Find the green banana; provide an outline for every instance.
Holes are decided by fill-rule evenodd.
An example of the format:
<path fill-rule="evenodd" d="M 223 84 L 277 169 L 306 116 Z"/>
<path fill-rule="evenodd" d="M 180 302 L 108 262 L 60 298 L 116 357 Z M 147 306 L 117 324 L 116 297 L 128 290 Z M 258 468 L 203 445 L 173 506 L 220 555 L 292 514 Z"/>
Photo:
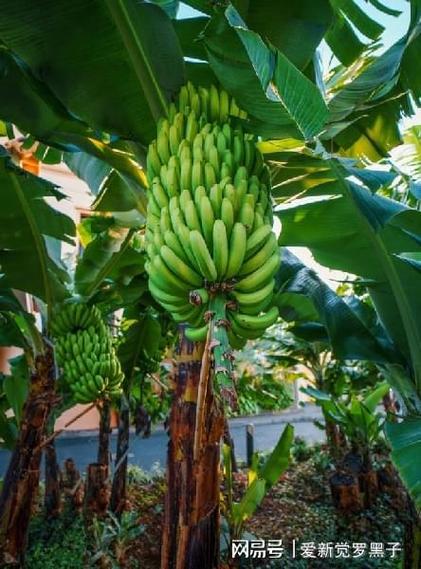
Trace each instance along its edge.
<path fill-rule="evenodd" d="M 153 281 L 149 279 L 149 289 L 152 295 L 158 302 L 163 303 L 170 305 L 177 306 L 185 306 L 187 301 L 185 296 L 177 296 L 169 293 L 159 288 L 157 284 Z"/>
<path fill-rule="evenodd" d="M 217 273 L 215 265 L 213 260 L 210 254 L 205 241 L 201 233 L 196 230 L 190 231 L 190 242 L 194 256 L 201 271 L 205 278 L 211 282 L 216 281 L 217 277 Z"/>
<path fill-rule="evenodd" d="M 209 113 L 211 121 L 218 121 L 220 116 L 220 112 L 219 95 L 218 91 L 214 85 L 211 85 L 209 92 Z"/>
<path fill-rule="evenodd" d="M 272 227 L 269 225 L 264 225 L 260 227 L 249 236 L 247 240 L 246 249 L 245 259 L 247 260 L 263 247 L 266 242 L 269 238 L 272 233 Z"/>
<path fill-rule="evenodd" d="M 271 305 L 273 300 L 271 296 L 268 296 L 258 304 L 244 304 L 238 303 L 238 311 L 244 314 L 258 315 L 262 312 L 265 312 Z"/>
<path fill-rule="evenodd" d="M 278 269 L 279 265 L 279 254 L 277 250 L 269 259 L 266 264 L 258 269 L 253 273 L 244 277 L 236 283 L 236 290 L 243 292 L 252 292 L 265 285 L 274 275 Z"/>
<path fill-rule="evenodd" d="M 200 231 L 201 227 L 199 219 L 195 205 L 193 201 L 186 203 L 184 212 L 185 216 L 186 225 L 191 231 L 196 230 Z"/>
<path fill-rule="evenodd" d="M 264 265 L 264 264 L 271 256 L 277 249 L 277 240 L 275 234 L 271 232 L 271 234 L 263 247 L 243 264 L 239 272 L 239 276 L 246 275 L 252 273 Z"/>
<path fill-rule="evenodd" d="M 215 217 L 219 217 L 221 213 L 221 207 L 222 203 L 223 195 L 222 189 L 219 184 L 215 184 L 210 190 L 209 195 L 210 202 L 211 202 Z"/>
<path fill-rule="evenodd" d="M 194 342 L 200 342 L 205 341 L 207 336 L 208 330 L 208 324 L 205 324 L 205 325 L 199 328 L 186 328 L 185 333 L 186 338 L 191 341 Z"/>
<path fill-rule="evenodd" d="M 231 318 L 236 321 L 239 325 L 245 328 L 252 330 L 263 330 L 272 325 L 276 322 L 279 316 L 279 312 L 278 307 L 274 306 L 267 312 L 258 316 L 238 313 L 234 313 Z"/>
<path fill-rule="evenodd" d="M 246 230 L 243 224 L 238 222 L 234 224 L 230 238 L 230 250 L 227 267 L 224 277 L 227 279 L 231 278 L 237 275 L 243 262 L 246 249 Z"/>
<path fill-rule="evenodd" d="M 147 212 L 147 229 L 145 235 L 145 245 L 148 257 L 145 267 L 149 276 L 151 294 L 177 321 L 190 323 L 189 333 L 203 341 L 209 329 L 214 341 L 212 349 L 216 369 L 216 385 L 224 391 L 230 382 L 229 346 L 241 347 L 247 338 L 259 337 L 275 312 L 270 307 L 273 303 L 274 275 L 279 265 L 276 237 L 272 230 L 272 210 L 269 172 L 256 145 L 256 135 L 245 132 L 249 123 L 231 118 L 245 119 L 247 115 L 225 91 L 214 86 L 197 88 L 190 82 L 180 90 L 178 100 L 169 106 L 168 118 L 158 121 L 157 138 L 148 148 L 147 169 L 151 197 Z M 111 377 L 116 378 L 120 372 L 112 367 Z M 84 315 L 76 314 L 69 319 L 78 321 Z M 259 317 L 262 324 L 258 327 L 253 318 Z M 212 324 L 204 323 L 205 314 Z M 226 328 L 228 318 L 232 329 Z M 108 378 L 104 371 L 100 376 Z"/>
<path fill-rule="evenodd" d="M 178 277 L 169 269 L 160 256 L 155 255 L 152 261 L 150 275 L 153 279 L 155 276 L 157 286 L 170 293 L 176 291 L 179 293 L 183 294 L 189 289 L 189 285 L 183 281 Z"/>
<path fill-rule="evenodd" d="M 209 250 L 212 250 L 214 220 L 215 220 L 212 206 L 209 199 L 206 195 L 201 198 L 200 203 L 200 216 L 202 232 Z"/>
<path fill-rule="evenodd" d="M 195 287 L 200 287 L 202 284 L 202 278 L 186 263 L 182 259 L 177 256 L 171 248 L 165 245 L 160 249 L 160 254 L 165 263 L 170 270 L 177 276 L 185 282 Z"/>
<path fill-rule="evenodd" d="M 232 291 L 232 294 L 237 302 L 242 305 L 248 305 L 252 306 L 258 304 L 267 298 L 272 298 L 272 294 L 275 282 L 272 278 L 266 285 L 259 289 L 255 291 L 251 292 L 240 292 L 237 290 Z"/>
<path fill-rule="evenodd" d="M 214 222 L 213 229 L 213 258 L 217 272 L 217 276 L 219 280 L 222 280 L 227 271 L 228 259 L 228 243 L 227 230 L 224 222 L 218 219 Z"/>
<path fill-rule="evenodd" d="M 164 235 L 164 242 L 160 244 L 160 248 L 164 243 L 183 261 L 188 264 L 190 261 L 181 244 L 179 239 L 176 234 L 172 231 L 167 231 Z"/>
<path fill-rule="evenodd" d="M 225 224 L 228 238 L 230 238 L 232 228 L 234 224 L 234 209 L 232 204 L 229 199 L 224 197 L 222 201 L 221 210 L 221 218 L 224 223 Z"/>

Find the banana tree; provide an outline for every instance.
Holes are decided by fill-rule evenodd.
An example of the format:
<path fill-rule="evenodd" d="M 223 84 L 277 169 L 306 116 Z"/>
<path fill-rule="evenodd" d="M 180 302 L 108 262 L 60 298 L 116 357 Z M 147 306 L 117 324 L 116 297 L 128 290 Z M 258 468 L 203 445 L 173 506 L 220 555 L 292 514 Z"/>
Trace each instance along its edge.
<path fill-rule="evenodd" d="M 30 374 L 29 381 L 17 374 L 3 380 L 4 396 L 1 403 L 4 407 L 6 397 L 20 426 L 0 500 L 2 515 L 2 554 L 9 560 L 23 558 L 30 507 L 37 489 L 44 434 L 55 410 L 71 406 L 75 400 L 66 388 L 61 393 L 64 399 L 61 403 L 58 396 L 55 357 L 51 338 L 56 336 L 58 308 L 73 296 L 72 288 L 84 295 L 85 300 L 92 299 L 94 294 L 102 294 L 101 301 L 111 311 L 127 302 L 120 291 L 133 281 L 136 288 L 136 298 L 145 287 L 135 279 L 144 270 L 138 256 L 142 256 L 133 245 L 133 231 L 125 229 L 121 234 L 113 226 L 111 232 L 103 231 L 88 244 L 75 272 L 72 286 L 72 272 L 63 264 L 57 244 L 65 242 L 72 246 L 76 228 L 71 220 L 55 208 L 55 203 L 64 197 L 51 183 L 31 175 L 12 164 L 10 156 L 4 151 L 1 157 L 1 176 L 4 208 L 0 244 L 0 261 L 2 269 L 2 344 L 23 347 Z M 12 288 L 34 295 L 41 308 L 44 323 L 42 334 L 36 328 L 33 317 L 24 310 L 12 292 Z M 13 443 L 13 420 L 2 420 L 9 444 Z M 112 218 L 108 218 L 104 227 L 109 231 Z M 22 410 L 22 399 L 26 389 L 28 394 Z M 47 457 L 55 460 L 55 452 L 48 452 Z M 129 278 L 129 268 L 134 264 L 136 268 Z M 54 450 L 48 443 L 48 450 Z"/>
<path fill-rule="evenodd" d="M 49 316 L 55 302 L 61 302 L 68 294 L 66 286 L 68 275 L 58 256 L 54 241 L 73 243 L 75 228 L 71 220 L 48 205 L 44 198 L 55 200 L 63 197 L 53 185 L 26 173 L 13 165 L 6 152 L 2 148 L 0 172 L 3 199 L 2 220 L 0 235 L 0 261 L 3 275 L 2 286 L 8 289 L 13 311 L 8 313 L 19 316 L 25 322 L 30 323 L 30 317 L 26 315 L 10 291 L 12 287 L 32 294 L 45 303 L 46 311 Z M 38 484 L 41 453 L 40 447 L 45 426 L 55 401 L 55 367 L 51 343 L 37 331 L 36 327 L 31 323 L 32 337 L 36 340 L 30 348 L 26 340 L 26 353 L 31 354 L 28 395 L 22 415 L 19 433 L 4 484 L 0 500 L 1 518 L 2 551 L 6 561 L 14 561 L 24 549 L 30 509 Z"/>
<path fill-rule="evenodd" d="M 288 196 L 289 205 L 283 205 L 282 186 L 279 191 L 279 213 L 283 226 L 280 242 L 285 245 L 305 245 L 311 249 L 316 260 L 328 267 L 348 272 L 358 276 L 369 291 L 372 301 L 389 338 L 393 343 L 397 359 L 383 362 L 384 370 L 392 387 L 397 391 L 404 403 L 405 414 L 402 421 L 387 425 L 387 431 L 392 447 L 392 457 L 415 502 L 419 506 L 419 480 L 417 466 L 404 457 L 415 456 L 420 408 L 419 346 L 420 311 L 418 290 L 421 283 L 418 270 L 419 244 L 421 218 L 418 210 L 379 195 L 369 185 L 375 173 L 371 170 L 368 177 L 357 175 L 360 181 L 358 185 L 349 178 L 350 172 L 336 159 L 325 160 L 310 154 L 306 157 L 296 154 L 285 157 L 286 162 L 299 169 L 304 166 L 304 183 L 311 182 L 305 191 L 306 203 L 301 203 Z M 291 190 L 293 196 L 295 191 L 288 183 L 284 187 L 286 194 Z M 275 170 L 283 162 L 274 159 Z M 308 168 L 310 161 L 313 167 L 311 173 Z M 377 184 L 376 189 L 381 189 L 383 184 Z M 315 179 L 322 174 L 322 181 Z M 411 559 L 410 552 L 406 558 Z"/>
<path fill-rule="evenodd" d="M 248 487 L 238 503 L 234 499 L 232 454 L 229 445 L 224 445 L 223 450 L 224 477 L 225 483 L 224 512 L 229 532 L 227 543 L 228 549 L 231 549 L 233 540 L 243 539 L 244 524 L 250 519 L 261 504 L 268 491 L 276 484 L 289 465 L 291 448 L 294 437 L 294 427 L 288 424 L 285 428 L 276 445 L 262 465 L 258 465 L 259 457 L 256 453 L 253 458 L 253 463 L 248 472 Z"/>

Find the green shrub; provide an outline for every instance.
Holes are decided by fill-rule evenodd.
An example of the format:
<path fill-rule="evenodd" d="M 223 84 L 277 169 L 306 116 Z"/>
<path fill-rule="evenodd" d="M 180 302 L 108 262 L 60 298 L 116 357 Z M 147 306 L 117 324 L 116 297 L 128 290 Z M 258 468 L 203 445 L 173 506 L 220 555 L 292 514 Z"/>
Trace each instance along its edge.
<path fill-rule="evenodd" d="M 70 512 L 64 512 L 57 520 L 49 521 L 40 516 L 34 518 L 31 524 L 29 538 L 29 544 L 25 566 L 28 569 L 66 569 L 83 567 L 88 545 L 82 518 Z"/>

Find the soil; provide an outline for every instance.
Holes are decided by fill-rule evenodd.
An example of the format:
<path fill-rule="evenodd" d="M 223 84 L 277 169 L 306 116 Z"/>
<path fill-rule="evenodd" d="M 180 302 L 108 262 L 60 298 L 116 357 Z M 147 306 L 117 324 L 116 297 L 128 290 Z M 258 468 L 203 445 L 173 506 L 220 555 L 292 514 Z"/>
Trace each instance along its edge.
<path fill-rule="evenodd" d="M 313 569 L 351 567 L 371 568 L 378 567 L 384 569 L 399 566 L 399 555 L 392 560 L 389 553 L 381 557 L 369 557 L 370 543 L 383 543 L 396 542 L 402 544 L 405 519 L 405 504 L 396 495 L 381 494 L 371 509 L 347 516 L 338 514 L 333 507 L 328 482 L 331 472 L 326 454 L 321 448 L 301 462 L 295 460 L 277 484 L 270 490 L 252 519 L 245 525 L 246 539 L 281 540 L 285 549 L 282 559 L 267 559 L 242 560 L 238 567 Z M 114 562 L 108 567 L 159 569 L 165 479 L 161 474 L 152 479 L 135 476 L 129 483 L 129 496 L 128 505 L 134 524 L 141 527 L 140 536 L 125 540 L 123 534 L 118 544 L 118 562 L 115 562 L 115 547 L 110 549 Z M 340 544 L 367 543 L 367 552 L 361 559 L 347 558 L 300 558 L 301 547 L 304 542 L 314 542 L 316 547 L 323 543 Z M 235 476 L 234 488 L 235 500 L 240 498 L 247 483 L 246 473 L 238 472 Z M 31 547 L 26 566 L 32 569 L 46 569 L 45 561 L 31 559 Z M 50 528 L 42 548 L 48 556 L 48 540 L 54 539 L 54 530 Z M 55 569 L 73 569 L 70 565 L 64 566 L 57 560 L 54 564 Z M 290 551 L 295 539 L 297 557 L 293 559 Z M 221 568 L 227 566 L 226 552 L 222 554 Z M 83 524 L 78 524 L 78 531 L 84 531 Z M 81 567 L 79 558 L 73 567 Z M 33 536 L 39 541 L 39 533 Z"/>

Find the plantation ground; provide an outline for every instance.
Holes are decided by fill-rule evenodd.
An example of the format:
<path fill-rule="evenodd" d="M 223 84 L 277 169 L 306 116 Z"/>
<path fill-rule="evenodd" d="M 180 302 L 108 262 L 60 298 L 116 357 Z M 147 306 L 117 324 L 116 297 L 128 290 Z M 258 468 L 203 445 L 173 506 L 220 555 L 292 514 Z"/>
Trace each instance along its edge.
<path fill-rule="evenodd" d="M 383 495 L 378 499 L 374 508 L 348 517 L 338 515 L 332 505 L 328 486 L 329 462 L 326 452 L 320 447 L 309 448 L 300 444 L 294 447 L 294 462 L 282 479 L 272 489 L 246 528 L 255 538 L 280 539 L 287 545 L 297 539 L 297 550 L 302 542 L 331 543 L 375 542 L 379 543 L 402 542 L 405 519 L 404 506 L 395 498 Z M 119 528 L 111 519 L 107 524 L 97 526 L 88 539 L 79 516 L 64 515 L 56 522 L 48 524 L 42 519 L 36 517 L 31 527 L 30 546 L 26 567 L 32 569 L 72 569 L 78 567 L 90 567 L 96 558 L 100 567 L 159 569 L 161 530 L 163 514 L 164 479 L 159 476 L 152 479 L 137 469 L 132 469 L 130 476 L 130 509 L 133 513 L 128 515 Z M 255 561 L 243 567 L 316 569 L 328 567 L 392 568 L 399 566 L 399 559 L 365 557 L 361 560 L 351 559 L 293 559 L 288 554 L 279 561 Z M 244 472 L 236 475 L 236 493 L 238 498 L 246 480 Z M 133 524 L 137 530 L 130 529 Z"/>

